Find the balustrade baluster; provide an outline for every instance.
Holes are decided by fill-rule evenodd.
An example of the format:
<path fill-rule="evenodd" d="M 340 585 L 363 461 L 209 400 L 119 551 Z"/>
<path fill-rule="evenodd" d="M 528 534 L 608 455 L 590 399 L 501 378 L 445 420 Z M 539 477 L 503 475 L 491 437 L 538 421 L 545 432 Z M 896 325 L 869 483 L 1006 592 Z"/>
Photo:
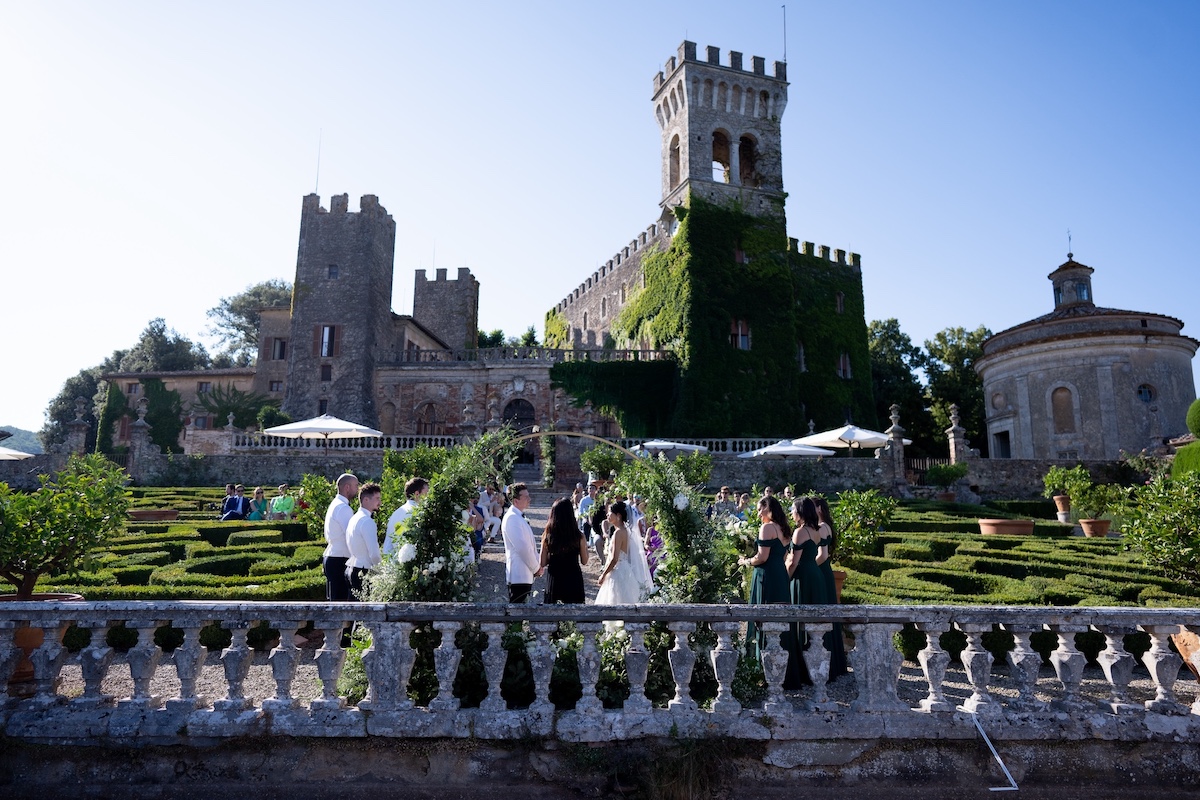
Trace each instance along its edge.
<path fill-rule="evenodd" d="M 1074 640 L 1075 634 L 1090 630 L 1088 625 L 1052 624 L 1047 625 L 1058 638 L 1058 646 L 1051 654 L 1050 659 L 1064 692 L 1063 697 L 1051 703 L 1052 707 L 1063 710 L 1075 711 L 1086 707 L 1079 695 L 1083 669 L 1086 663 L 1086 656 L 1075 648 Z"/>
<path fill-rule="evenodd" d="M 95 706 L 110 705 L 114 700 L 113 696 L 102 694 L 101 688 L 115 654 L 112 648 L 108 646 L 106 641 L 107 633 L 111 626 L 109 622 L 104 620 L 91 620 L 78 625 L 91 631 L 90 643 L 80 652 L 80 667 L 84 682 L 83 694 L 74 702 L 80 706 Z"/>
<path fill-rule="evenodd" d="M 667 704 L 672 711 L 680 710 L 687 711 L 696 709 L 696 703 L 690 696 L 690 680 L 697 656 L 688 643 L 688 635 L 696 630 L 696 624 L 692 622 L 671 621 L 667 625 L 668 629 L 675 634 L 675 646 L 667 653 L 676 689 L 675 697 Z"/>
<path fill-rule="evenodd" d="M 738 715 L 742 707 L 731 692 L 739 658 L 737 650 L 732 647 L 732 635 L 742 627 L 739 622 L 713 622 L 712 628 L 718 638 L 717 647 L 710 652 L 710 660 L 718 682 L 718 694 L 712 705 L 713 713 Z"/>
<path fill-rule="evenodd" d="M 949 623 L 934 623 L 918 622 L 915 626 L 917 630 L 926 634 L 927 646 L 918 653 L 918 660 L 921 665 L 928 687 L 927 697 L 922 699 L 914 710 L 929 713 L 952 711 L 954 706 L 945 699 L 942 688 L 947 669 L 951 659 L 951 655 L 940 646 L 940 636 L 949 630 Z"/>
<path fill-rule="evenodd" d="M 34 701 L 43 705 L 56 703 L 61 700 L 57 692 L 60 681 L 60 672 L 67 653 L 61 642 L 61 637 L 65 624 L 59 620 L 50 620 L 39 623 L 31 627 L 39 627 L 43 632 L 43 643 L 28 656 L 34 668 L 35 693 Z"/>
<path fill-rule="evenodd" d="M 805 623 L 805 628 L 810 644 L 802 653 L 806 668 L 813 683 L 813 696 L 807 704 L 809 710 L 817 712 L 837 711 L 837 703 L 829 700 L 827 685 L 831 654 L 823 645 L 824 635 L 833 629 L 832 623 Z"/>
<path fill-rule="evenodd" d="M 167 623 L 160 620 L 130 620 L 126 626 L 137 630 L 137 644 L 126 654 L 134 687 L 132 703 L 140 707 L 152 709 L 162 706 L 162 700 L 159 696 L 151 694 L 150 688 L 162 655 L 161 649 L 155 642 L 155 634 L 158 628 Z"/>
<path fill-rule="evenodd" d="M 1193 652 L 1190 662 L 1194 669 L 1200 672 L 1200 649 Z M 1200 693 L 1198 693 L 1196 698 L 1191 707 L 1191 714 L 1200 714 Z M 1200 635 L 1200 625 L 1188 625 L 1185 629 L 1196 635 Z"/>
<path fill-rule="evenodd" d="M 893 638 L 904 627 L 897 623 L 856 623 L 848 625 L 855 638 L 855 645 L 848 655 L 855 674 L 858 696 L 851 706 L 853 712 L 880 712 L 909 711 L 909 707 L 899 699 L 896 688 L 903 660 L 902 655 L 895 649 Z M 820 646 L 820 640 L 815 640 L 812 646 Z"/>
<path fill-rule="evenodd" d="M 294 642 L 295 633 L 302 625 L 302 621 L 285 619 L 281 621 L 270 621 L 271 626 L 280 630 L 279 643 L 269 654 L 268 659 L 276 685 L 275 697 L 263 699 L 262 706 L 264 710 L 283 711 L 296 707 L 299 703 L 292 695 L 292 686 L 298 666 L 299 652 Z"/>
<path fill-rule="evenodd" d="M 489 688 L 487 697 L 482 701 L 480 706 L 484 711 L 499 712 L 507 710 L 507 704 L 501 693 L 502 682 L 508 654 L 503 648 L 503 635 L 507 626 L 501 622 L 486 622 L 481 624 L 481 630 L 487 635 L 488 643 L 482 657 Z"/>
<path fill-rule="evenodd" d="M 227 684 L 227 698 L 214 701 L 214 709 L 223 712 L 239 712 L 249 707 L 250 702 L 244 695 L 244 683 L 251 665 L 252 653 L 247 644 L 248 629 L 255 623 L 247 619 L 226 620 L 221 624 L 231 632 L 231 644 L 221 652 L 220 656 L 224 669 L 224 673 Z"/>
<path fill-rule="evenodd" d="M 1036 697 L 1036 685 L 1043 660 L 1041 654 L 1032 648 L 1030 637 L 1037 630 L 1041 630 L 1041 625 L 1036 628 L 1023 626 L 1003 625 L 1002 627 L 1014 636 L 1014 648 L 1006 655 L 1011 675 L 1018 687 L 1018 697 L 1008 703 L 1014 710 L 1025 711 L 1036 711 L 1044 709 L 1046 704 Z"/>
<path fill-rule="evenodd" d="M 453 696 L 453 685 L 462 655 L 455 642 L 455 635 L 462 625 L 457 621 L 435 621 L 432 626 L 442 634 L 439 646 L 434 651 L 434 659 L 439 687 L 438 695 L 430 703 L 429 709 L 452 711 L 460 708 L 460 701 Z"/>
<path fill-rule="evenodd" d="M 203 620 L 195 622 L 189 622 L 183 627 L 184 639 L 181 645 L 173 653 L 176 671 L 181 684 L 179 699 L 166 701 L 169 708 L 194 709 L 204 707 L 208 701 L 205 697 L 197 694 L 197 685 L 207 654 L 207 649 L 200 643 L 200 631 L 211 622 Z"/>
<path fill-rule="evenodd" d="M 625 653 L 625 662 L 630 683 L 630 694 L 623 707 L 626 712 L 646 712 L 651 710 L 652 704 L 645 694 L 645 685 L 648 673 L 649 654 L 644 645 L 644 636 L 649 627 L 647 622 L 625 622 L 624 629 L 629 634 L 630 643 Z"/>
<path fill-rule="evenodd" d="M 548 714 L 553 711 L 553 705 L 548 698 L 555 657 L 555 651 L 550 642 L 550 636 L 557 630 L 558 622 L 534 622 L 529 624 L 535 635 L 535 643 L 527 649 L 535 685 L 535 700 L 531 707 L 531 711 Z"/>
<path fill-rule="evenodd" d="M 582 634 L 583 642 L 576 658 L 582 689 L 582 696 L 575 706 L 578 712 L 588 714 L 597 714 L 603 710 L 603 704 L 596 694 L 596 686 L 600 675 L 601 657 L 597 647 L 597 636 L 604 624 L 600 622 L 578 622 L 575 627 Z"/>
<path fill-rule="evenodd" d="M 1100 629 L 1106 639 L 1106 649 L 1097 655 L 1097 659 L 1110 685 L 1111 697 L 1106 701 L 1101 701 L 1101 705 L 1106 707 L 1116 714 L 1126 714 L 1142 711 L 1139 707 L 1129 702 L 1125 694 L 1136 662 L 1132 655 L 1124 649 L 1123 640 L 1125 635 L 1134 632 L 1132 628 L 1127 627 L 1105 626 Z"/>
<path fill-rule="evenodd" d="M 0 620 L 0 680 L 6 683 L 12 676 L 23 655 L 22 651 L 15 643 L 16 621 L 10 619 Z M 0 690 L 0 700 L 4 693 Z"/>
<path fill-rule="evenodd" d="M 1155 713 L 1173 715 L 1188 714 L 1190 708 L 1177 701 L 1173 688 L 1183 659 L 1169 649 L 1169 636 L 1179 632 L 1179 625 L 1142 625 L 1142 629 L 1151 636 L 1151 647 L 1143 656 L 1143 661 L 1155 683 L 1156 691 L 1155 699 L 1145 702 L 1146 710 Z"/>
<path fill-rule="evenodd" d="M 958 708 L 962 711 L 984 715 L 996 715 L 1002 713 L 999 705 L 990 696 L 987 690 L 988 681 L 993 660 L 992 654 L 982 646 L 982 635 L 992 630 L 991 623 L 954 623 L 967 637 L 967 647 L 962 651 L 961 660 L 974 693 Z"/>
<path fill-rule="evenodd" d="M 337 682 L 341 674 L 347 653 L 341 646 L 341 638 L 348 621 L 339 619 L 333 620 L 319 620 L 317 624 L 323 635 L 323 642 L 314 659 L 318 670 L 318 675 L 322 683 L 322 697 L 310 701 L 310 708 L 314 710 L 338 710 L 344 707 L 346 701 L 337 694 Z"/>

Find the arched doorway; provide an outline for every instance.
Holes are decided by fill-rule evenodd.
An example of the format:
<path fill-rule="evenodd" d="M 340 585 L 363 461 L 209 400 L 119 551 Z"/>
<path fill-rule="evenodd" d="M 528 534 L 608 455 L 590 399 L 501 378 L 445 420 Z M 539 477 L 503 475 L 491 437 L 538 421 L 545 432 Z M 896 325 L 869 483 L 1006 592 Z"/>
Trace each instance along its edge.
<path fill-rule="evenodd" d="M 511 401 L 504 407 L 502 414 L 502 421 L 513 428 L 517 434 L 526 434 L 531 432 L 536 423 L 534 406 L 527 400 L 518 398 Z M 534 464 L 540 452 L 536 441 L 532 440 L 524 444 L 517 458 L 517 463 L 528 464 Z"/>

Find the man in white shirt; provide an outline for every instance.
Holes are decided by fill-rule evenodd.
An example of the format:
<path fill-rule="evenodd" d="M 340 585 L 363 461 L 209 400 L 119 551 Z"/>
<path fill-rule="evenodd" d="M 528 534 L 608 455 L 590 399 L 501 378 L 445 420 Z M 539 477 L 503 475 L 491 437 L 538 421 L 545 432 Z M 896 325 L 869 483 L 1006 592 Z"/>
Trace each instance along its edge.
<path fill-rule="evenodd" d="M 503 517 L 501 528 L 506 558 L 506 578 L 508 585 L 510 603 L 525 603 L 531 591 L 533 580 L 541 575 L 540 561 L 532 530 L 523 513 L 529 507 L 531 500 L 526 484 L 518 483 L 511 487 L 512 497 L 511 506 Z"/>
<path fill-rule="evenodd" d="M 422 498 L 428 493 L 430 484 L 428 480 L 420 477 L 415 477 L 406 482 L 405 489 L 406 502 L 390 515 L 387 522 L 386 534 L 382 550 L 384 556 L 390 555 L 396 547 L 396 528 L 410 517 Z"/>
<path fill-rule="evenodd" d="M 373 513 L 378 510 L 381 500 L 381 486 L 376 483 L 370 482 L 362 485 L 359 494 L 359 509 L 350 520 L 347 531 L 347 542 L 350 553 L 346 568 L 346 575 L 350 586 L 352 597 L 362 590 L 362 574 L 380 563 L 382 559 L 379 547 L 377 524 L 373 518 Z"/>
<path fill-rule="evenodd" d="M 358 493 L 359 482 L 356 476 L 346 472 L 337 479 L 337 493 L 327 509 L 324 524 L 324 536 L 327 542 L 327 546 L 323 553 L 322 564 L 325 577 L 328 601 L 350 601 L 350 590 L 345 573 L 347 561 L 350 555 L 347 543 L 347 529 L 354 512 L 349 503 L 350 499 Z"/>

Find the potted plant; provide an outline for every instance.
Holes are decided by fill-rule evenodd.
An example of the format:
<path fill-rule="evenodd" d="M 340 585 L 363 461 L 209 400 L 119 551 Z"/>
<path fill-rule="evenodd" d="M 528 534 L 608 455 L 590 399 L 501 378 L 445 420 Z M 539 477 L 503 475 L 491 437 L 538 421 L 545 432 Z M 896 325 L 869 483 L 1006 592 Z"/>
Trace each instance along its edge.
<path fill-rule="evenodd" d="M 1090 537 L 1107 537 L 1111 524 L 1111 519 L 1101 519 L 1101 517 L 1120 505 L 1126 496 L 1126 490 L 1122 487 L 1110 484 L 1094 484 L 1090 483 L 1085 487 L 1073 489 L 1074 507 L 1085 536 Z"/>
<path fill-rule="evenodd" d="M 6 483 L 0 482 L 0 576 L 17 588 L 14 595 L 0 595 L 0 601 L 57 600 L 83 600 L 79 595 L 35 594 L 34 587 L 41 575 L 72 575 L 88 564 L 90 553 L 123 527 L 129 503 L 126 472 L 99 454 L 83 456 L 72 455 L 65 468 L 52 477 L 41 476 L 41 488 L 31 493 L 14 492 Z M 10 682 L 20 684 L 32 678 L 32 668 L 27 655 L 42 644 L 42 629 L 26 627 L 17 630 L 16 643 L 26 653 Z"/>
<path fill-rule="evenodd" d="M 1058 521 L 1064 523 L 1070 522 L 1071 498 L 1070 493 L 1072 488 L 1083 488 L 1091 483 L 1090 473 L 1081 464 L 1069 469 L 1059 466 L 1051 466 L 1044 477 L 1044 490 L 1043 495 L 1048 498 L 1052 498 L 1056 505 Z"/>
<path fill-rule="evenodd" d="M 968 470 L 968 464 L 960 462 L 955 464 L 933 464 L 927 470 L 925 476 L 926 483 L 939 487 L 941 491 L 937 496 L 938 501 L 953 502 L 956 498 L 956 494 L 949 488 L 956 482 L 966 477 Z"/>

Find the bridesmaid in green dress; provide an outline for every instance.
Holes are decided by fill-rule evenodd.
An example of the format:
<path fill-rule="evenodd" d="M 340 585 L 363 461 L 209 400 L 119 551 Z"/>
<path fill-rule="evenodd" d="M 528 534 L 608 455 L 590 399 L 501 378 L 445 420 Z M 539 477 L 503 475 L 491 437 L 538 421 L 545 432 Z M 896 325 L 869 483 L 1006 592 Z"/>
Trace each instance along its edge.
<path fill-rule="evenodd" d="M 792 556 L 788 566 L 791 577 L 791 594 L 793 604 L 819 605 L 828 604 L 825 588 L 825 578 L 818 564 L 828 559 L 828 549 L 820 545 L 819 521 L 815 504 L 811 498 L 805 497 L 794 502 L 792 512 L 796 527 L 792 535 Z M 798 649 L 804 650 L 807 640 L 802 626 L 797 623 L 795 632 Z M 811 677 L 806 682 L 811 683 Z"/>
<path fill-rule="evenodd" d="M 830 509 L 826 499 L 821 496 L 814 496 L 814 500 L 820 522 L 821 538 L 819 544 L 827 547 L 830 557 L 819 565 L 826 579 L 827 604 L 835 605 L 839 603 L 837 596 L 836 585 L 831 564 L 832 557 L 836 544 L 836 534 Z M 831 681 L 844 674 L 848 674 L 848 669 L 841 623 L 835 623 L 831 631 L 825 634 L 823 638 L 825 646 L 830 652 L 831 656 L 828 679 Z"/>
<path fill-rule="evenodd" d="M 784 511 L 776 499 L 763 497 L 758 508 L 762 523 L 756 544 L 758 549 L 753 557 L 739 559 L 739 565 L 753 567 L 749 604 L 775 603 L 784 604 L 791 602 L 791 598 L 786 560 L 790 532 Z M 751 622 L 747 634 L 748 653 L 760 657 L 764 644 L 762 635 Z M 781 642 L 791 656 L 798 657 L 794 639 L 785 633 Z M 789 671 L 792 658 L 789 657 Z"/>

